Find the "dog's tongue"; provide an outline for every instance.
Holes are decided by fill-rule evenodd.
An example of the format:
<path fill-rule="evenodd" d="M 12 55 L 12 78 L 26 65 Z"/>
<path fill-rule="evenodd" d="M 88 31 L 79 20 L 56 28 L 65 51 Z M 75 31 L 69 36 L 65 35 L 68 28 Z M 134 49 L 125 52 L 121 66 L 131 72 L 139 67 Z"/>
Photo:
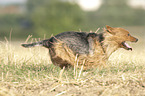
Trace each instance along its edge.
<path fill-rule="evenodd" d="M 128 50 L 132 50 L 132 46 L 131 48 L 125 41 L 124 44 L 127 48 Z"/>

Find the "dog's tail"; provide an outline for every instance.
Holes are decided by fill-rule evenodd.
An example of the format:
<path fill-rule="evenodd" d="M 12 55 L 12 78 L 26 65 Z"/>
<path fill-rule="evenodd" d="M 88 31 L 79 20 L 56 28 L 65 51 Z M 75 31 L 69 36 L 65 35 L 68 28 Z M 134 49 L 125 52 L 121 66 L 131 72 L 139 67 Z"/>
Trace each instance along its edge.
<path fill-rule="evenodd" d="M 51 45 L 50 41 L 48 40 L 50 39 L 45 39 L 47 40 L 44 40 L 37 42 L 26 44 L 22 44 L 20 45 L 26 48 L 34 47 L 37 46 L 41 46 L 49 48 Z"/>
<path fill-rule="evenodd" d="M 20 45 L 26 48 L 28 48 L 38 46 L 42 46 L 48 48 L 53 44 L 48 40 L 50 39 L 45 39 L 47 40 L 44 40 L 37 42 L 26 44 L 22 44 Z"/>
<path fill-rule="evenodd" d="M 20 45 L 26 48 L 38 46 L 43 46 L 43 41 L 39 41 L 41 42 L 36 42 L 28 44 L 22 44 Z"/>

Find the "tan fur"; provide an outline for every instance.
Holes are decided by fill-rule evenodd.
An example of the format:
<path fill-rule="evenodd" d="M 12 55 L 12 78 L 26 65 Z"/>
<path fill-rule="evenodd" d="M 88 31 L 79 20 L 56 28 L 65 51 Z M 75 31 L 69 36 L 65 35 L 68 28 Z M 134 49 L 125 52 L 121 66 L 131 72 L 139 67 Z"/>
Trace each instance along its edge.
<path fill-rule="evenodd" d="M 98 46 L 99 42 L 96 42 L 95 47 L 94 52 L 93 54 L 83 55 L 74 55 L 73 51 L 66 46 L 63 42 L 59 42 L 55 44 L 53 45 L 55 45 L 54 48 L 55 52 L 50 50 L 50 53 L 52 61 L 55 65 L 57 64 L 61 64 L 57 66 L 60 66 L 62 69 L 65 64 L 66 65 L 65 63 L 67 62 L 65 61 L 69 62 L 68 66 L 74 66 L 78 68 L 80 68 L 83 64 L 84 68 L 82 69 L 94 68 L 92 67 L 100 66 L 104 65 L 105 66 L 106 61 L 106 57 L 101 47 L 102 46 Z M 63 64 L 62 66 L 62 62 L 64 62 L 64 65 Z"/>
<path fill-rule="evenodd" d="M 129 32 L 126 30 L 122 28 L 113 28 L 109 26 L 106 26 L 106 27 L 109 32 L 105 31 L 104 35 L 105 39 L 103 42 L 103 46 L 100 45 L 100 42 L 94 39 L 93 48 L 93 52 L 90 52 L 90 54 L 79 55 L 81 54 L 74 55 L 73 51 L 67 47 L 64 43 L 60 41 L 54 44 L 54 47 L 50 49 L 50 56 L 53 63 L 54 64 L 60 66 L 62 69 L 64 65 L 65 66 L 69 67 L 70 66 L 74 66 L 80 68 L 83 64 L 84 69 L 88 69 L 99 66 L 105 66 L 107 60 L 111 54 L 119 48 L 123 48 L 124 47 L 121 43 L 125 41 L 127 41 L 136 42 L 134 41 L 138 40 L 130 35 L 128 37 Z"/>
<path fill-rule="evenodd" d="M 129 32 L 126 30 L 122 28 L 115 28 L 108 26 L 106 26 L 107 30 L 109 30 L 109 32 L 105 32 L 104 36 L 105 34 L 104 47 L 106 51 L 107 52 L 105 52 L 107 56 L 107 58 L 115 51 L 119 48 L 124 48 L 125 49 L 124 45 L 123 47 L 121 43 L 125 41 L 136 42 L 138 41 L 136 41 L 137 39 L 136 38 L 130 35 L 128 37 Z M 105 29 L 104 31 L 106 31 Z"/>

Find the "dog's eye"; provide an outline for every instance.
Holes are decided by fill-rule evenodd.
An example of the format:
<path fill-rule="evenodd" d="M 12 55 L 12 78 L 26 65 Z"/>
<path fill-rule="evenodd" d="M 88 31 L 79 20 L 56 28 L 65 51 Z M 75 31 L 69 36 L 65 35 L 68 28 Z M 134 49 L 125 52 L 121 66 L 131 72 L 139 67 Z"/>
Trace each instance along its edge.
<path fill-rule="evenodd" d="M 127 35 L 130 36 L 130 34 Z"/>

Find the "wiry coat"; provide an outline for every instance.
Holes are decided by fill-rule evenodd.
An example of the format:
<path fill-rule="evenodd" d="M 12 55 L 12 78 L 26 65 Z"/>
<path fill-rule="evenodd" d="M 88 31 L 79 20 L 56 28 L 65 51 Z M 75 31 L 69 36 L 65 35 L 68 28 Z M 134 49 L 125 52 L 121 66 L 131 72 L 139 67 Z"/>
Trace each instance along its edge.
<path fill-rule="evenodd" d="M 32 47 L 37 45 L 41 45 L 49 49 L 49 53 L 52 61 L 54 65 L 57 65 L 62 68 L 65 66 L 66 67 L 74 66 L 80 68 L 83 64 L 84 69 L 92 68 L 98 66 L 103 65 L 103 67 L 106 63 L 106 61 L 111 54 L 119 48 L 123 48 L 128 50 L 132 50 L 132 48 L 128 46 L 125 42 L 126 41 L 136 42 L 137 40 L 137 39 L 129 35 L 128 36 L 129 32 L 128 31 L 122 28 L 113 28 L 109 26 L 105 26 L 108 28 L 102 33 L 96 33 L 78 32 L 67 32 L 61 33 L 48 39 L 30 44 L 22 44 L 22 46 L 27 47 Z"/>

